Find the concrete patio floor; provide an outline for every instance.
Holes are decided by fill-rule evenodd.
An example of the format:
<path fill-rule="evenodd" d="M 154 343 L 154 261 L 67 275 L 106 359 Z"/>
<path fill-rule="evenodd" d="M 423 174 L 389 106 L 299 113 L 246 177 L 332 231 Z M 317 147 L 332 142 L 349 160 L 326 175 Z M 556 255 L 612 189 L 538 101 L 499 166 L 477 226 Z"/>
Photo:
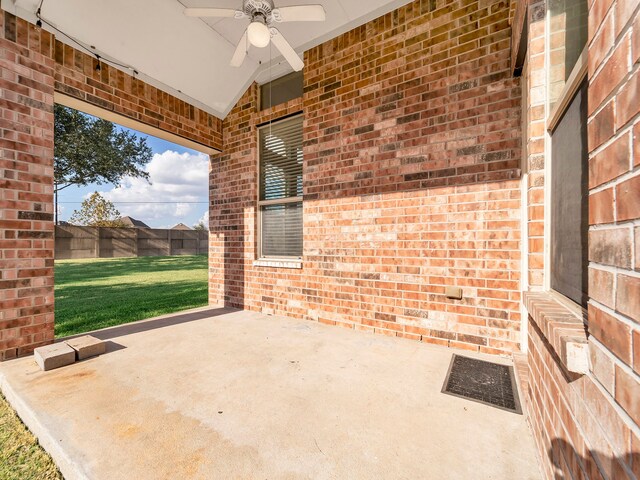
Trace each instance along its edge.
<path fill-rule="evenodd" d="M 110 342 L 105 355 L 46 373 L 39 371 L 32 356 L 0 364 L 0 388 L 59 466 L 66 479 L 166 479 L 185 478 L 300 479 L 541 479 L 531 436 L 523 416 L 440 393 L 453 350 L 258 313 L 216 309 L 203 309 L 103 330 L 94 334 Z"/>

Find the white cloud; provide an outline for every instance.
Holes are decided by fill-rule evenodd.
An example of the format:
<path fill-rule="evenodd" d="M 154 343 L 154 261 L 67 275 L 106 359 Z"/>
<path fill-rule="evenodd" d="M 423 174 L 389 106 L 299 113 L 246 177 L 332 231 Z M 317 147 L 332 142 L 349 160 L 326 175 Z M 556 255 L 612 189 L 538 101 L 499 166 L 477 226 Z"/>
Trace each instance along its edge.
<path fill-rule="evenodd" d="M 208 228 L 209 226 L 209 212 L 207 208 L 203 214 L 201 218 L 196 222 L 197 224 L 202 223 Z"/>
<path fill-rule="evenodd" d="M 139 178 L 125 178 L 121 185 L 110 190 L 101 192 L 103 196 L 113 202 L 122 215 L 128 215 L 155 227 L 170 227 L 180 222 L 190 225 L 207 204 L 208 190 L 209 156 L 202 154 L 177 153 L 169 150 L 155 155 L 146 167 L 151 183 Z M 188 202 L 205 202 L 200 204 Z"/>

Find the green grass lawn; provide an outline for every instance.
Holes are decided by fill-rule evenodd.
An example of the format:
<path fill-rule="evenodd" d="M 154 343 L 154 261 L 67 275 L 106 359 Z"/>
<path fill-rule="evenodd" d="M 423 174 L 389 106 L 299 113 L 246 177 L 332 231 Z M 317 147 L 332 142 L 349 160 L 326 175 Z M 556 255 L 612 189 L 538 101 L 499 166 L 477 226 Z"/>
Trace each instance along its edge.
<path fill-rule="evenodd" d="M 151 257 L 106 259 L 61 260 L 55 261 L 55 333 L 57 337 L 71 335 L 200 306 L 207 305 L 207 255 L 191 256 Z"/>
<path fill-rule="evenodd" d="M 53 461 L 38 443 L 36 438 L 31 434 L 6 401 L 0 394 L 0 480 L 46 480 L 63 479 Z"/>

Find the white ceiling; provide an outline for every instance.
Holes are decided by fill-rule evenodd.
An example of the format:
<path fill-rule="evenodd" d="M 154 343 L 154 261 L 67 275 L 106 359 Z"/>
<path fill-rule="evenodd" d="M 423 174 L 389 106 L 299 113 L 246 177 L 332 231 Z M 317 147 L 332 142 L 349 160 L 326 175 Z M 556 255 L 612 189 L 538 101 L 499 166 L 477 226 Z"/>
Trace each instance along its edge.
<path fill-rule="evenodd" d="M 223 119 L 253 81 L 266 82 L 292 70 L 274 48 L 271 72 L 269 72 L 270 48 L 259 49 L 251 46 L 248 57 L 240 68 L 231 67 L 229 63 L 236 46 L 249 22 L 247 19 L 203 19 L 185 17 L 182 10 L 186 7 L 218 7 L 240 9 L 243 0 L 44 0 L 41 14 L 44 19 L 68 35 L 88 46 L 95 47 L 94 51 L 104 57 L 135 68 L 140 78 L 190 102 Z M 299 53 L 409 2 L 409 0 L 275 0 L 276 7 L 283 6 L 321 3 L 325 7 L 327 20 L 323 22 L 295 23 L 283 23 L 278 25 L 279 30 Z M 2 8 L 33 22 L 40 0 L 2 0 Z M 73 45 L 72 41 L 57 34 L 58 38 Z"/>

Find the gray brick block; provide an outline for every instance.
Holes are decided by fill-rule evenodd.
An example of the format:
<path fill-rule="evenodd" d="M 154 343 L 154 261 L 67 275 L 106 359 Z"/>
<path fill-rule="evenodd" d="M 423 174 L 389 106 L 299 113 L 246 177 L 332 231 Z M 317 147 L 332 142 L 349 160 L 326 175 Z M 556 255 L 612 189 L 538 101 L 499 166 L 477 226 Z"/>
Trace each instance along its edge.
<path fill-rule="evenodd" d="M 87 358 L 105 353 L 106 347 L 105 342 L 90 335 L 84 336 L 65 341 L 76 353 L 77 360 L 82 360 Z"/>
<path fill-rule="evenodd" d="M 74 350 L 65 343 L 57 343 L 46 346 L 39 347 L 34 350 L 34 357 L 38 365 L 43 371 L 47 371 L 74 363 L 76 358 L 75 350 Z"/>

